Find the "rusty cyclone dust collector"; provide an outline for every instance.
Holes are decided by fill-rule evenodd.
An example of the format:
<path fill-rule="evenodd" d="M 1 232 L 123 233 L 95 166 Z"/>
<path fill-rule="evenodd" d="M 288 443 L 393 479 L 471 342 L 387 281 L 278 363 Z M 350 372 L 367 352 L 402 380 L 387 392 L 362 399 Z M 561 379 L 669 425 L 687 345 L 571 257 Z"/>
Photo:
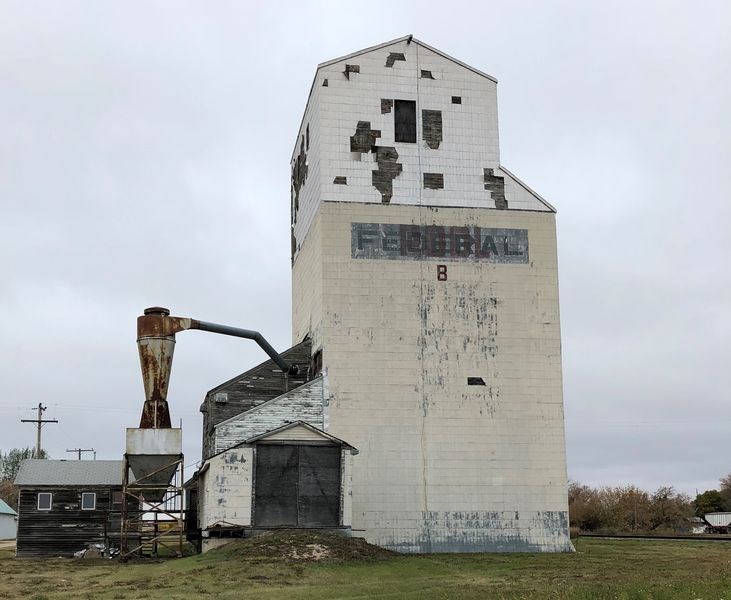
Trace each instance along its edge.
<path fill-rule="evenodd" d="M 146 500 L 161 500 L 167 486 L 175 475 L 177 464 L 182 455 L 182 437 L 181 428 L 172 428 L 167 396 L 175 344 L 175 334 L 184 330 L 195 329 L 254 340 L 285 373 L 296 374 L 298 367 L 288 365 L 259 332 L 216 324 L 189 318 L 171 316 L 168 308 L 152 307 L 144 310 L 144 315 L 137 318 L 137 339 L 145 397 L 139 428 L 127 428 L 126 456 L 131 470 Z"/>

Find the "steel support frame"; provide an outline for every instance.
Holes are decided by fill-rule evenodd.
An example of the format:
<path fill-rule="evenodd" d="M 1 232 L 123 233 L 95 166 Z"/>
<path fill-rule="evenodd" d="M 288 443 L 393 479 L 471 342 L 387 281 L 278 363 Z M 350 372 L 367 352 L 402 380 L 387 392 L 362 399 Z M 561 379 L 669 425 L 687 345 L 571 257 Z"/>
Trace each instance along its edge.
<path fill-rule="evenodd" d="M 156 559 L 161 547 L 173 552 L 176 557 L 182 557 L 185 539 L 184 530 L 184 458 L 182 453 L 173 461 L 137 480 L 130 481 L 130 464 L 126 453 L 123 462 L 123 485 L 120 560 L 127 560 L 132 557 L 140 557 L 149 556 Z M 169 485 L 163 486 L 146 484 L 145 480 L 175 464 L 176 473 Z M 146 492 L 164 492 L 161 501 L 153 502 L 143 499 Z M 137 508 L 132 511 L 129 506 L 131 500 Z M 149 547 L 149 555 L 144 554 Z"/>

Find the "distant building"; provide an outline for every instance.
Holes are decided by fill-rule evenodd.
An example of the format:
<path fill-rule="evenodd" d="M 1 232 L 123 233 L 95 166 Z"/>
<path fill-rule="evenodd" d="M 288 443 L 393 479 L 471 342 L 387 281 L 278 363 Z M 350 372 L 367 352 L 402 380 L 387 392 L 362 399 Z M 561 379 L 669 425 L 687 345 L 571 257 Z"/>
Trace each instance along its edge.
<path fill-rule="evenodd" d="M 0 499 L 0 540 L 10 540 L 16 538 L 17 522 L 17 513 L 6 503 Z"/>
<path fill-rule="evenodd" d="M 103 460 L 93 461 L 27 459 L 22 462 L 15 481 L 20 491 L 19 498 L 16 555 L 20 557 L 71 556 L 77 551 L 86 549 L 90 544 L 118 545 L 122 504 L 122 461 Z"/>

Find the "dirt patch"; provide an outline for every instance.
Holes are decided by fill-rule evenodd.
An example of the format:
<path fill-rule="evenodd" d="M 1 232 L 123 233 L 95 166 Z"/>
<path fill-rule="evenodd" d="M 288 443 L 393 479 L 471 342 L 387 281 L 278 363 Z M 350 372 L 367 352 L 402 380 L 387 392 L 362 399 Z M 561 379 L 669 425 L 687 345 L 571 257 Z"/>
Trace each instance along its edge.
<path fill-rule="evenodd" d="M 351 538 L 329 533 L 305 532 L 285 530 L 285 531 L 263 533 L 254 537 L 235 541 L 220 548 L 212 550 L 208 554 L 218 553 L 252 559 L 261 558 L 281 559 L 296 562 L 314 562 L 319 561 L 334 562 L 368 560 L 380 560 L 396 556 L 395 552 L 370 544 L 361 538 Z"/>

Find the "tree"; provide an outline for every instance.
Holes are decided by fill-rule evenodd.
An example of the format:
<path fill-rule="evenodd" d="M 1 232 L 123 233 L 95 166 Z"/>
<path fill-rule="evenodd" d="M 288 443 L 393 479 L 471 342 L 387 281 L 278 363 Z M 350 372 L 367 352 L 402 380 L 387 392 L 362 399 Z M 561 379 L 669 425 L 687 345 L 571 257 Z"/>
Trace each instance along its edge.
<path fill-rule="evenodd" d="M 34 457 L 35 453 L 33 449 L 29 448 L 18 449 L 14 448 L 4 454 L 0 451 L 0 498 L 15 510 L 17 510 L 18 494 L 18 489 L 14 484 L 14 480 L 20 467 L 22 460 Z M 48 453 L 42 449 L 40 458 L 48 458 Z"/>
<path fill-rule="evenodd" d="M 678 493 L 672 486 L 662 486 L 652 496 L 649 516 L 650 520 L 650 529 L 655 530 L 666 530 L 679 531 L 687 529 L 688 518 L 693 515 L 693 508 L 690 499 L 687 495 Z"/>
<path fill-rule="evenodd" d="M 708 490 L 700 494 L 698 494 L 694 502 L 696 515 L 701 517 L 708 513 L 715 512 L 723 512 L 725 508 L 724 498 L 720 492 L 716 490 Z"/>
<path fill-rule="evenodd" d="M 0 480 L 8 480 L 13 481 L 16 476 L 22 460 L 35 457 L 35 451 L 27 447 L 22 449 L 15 448 L 10 450 L 4 456 L 0 450 Z M 41 454 L 40 458 L 48 458 L 48 454 L 45 450 L 41 450 Z"/>
<path fill-rule="evenodd" d="M 720 487 L 719 491 L 723 501 L 723 511 L 731 511 L 731 472 L 729 474 L 719 479 Z"/>
<path fill-rule="evenodd" d="M 17 511 L 18 499 L 18 489 L 11 480 L 2 480 L 0 483 L 0 498 L 10 506 L 13 510 Z"/>
<path fill-rule="evenodd" d="M 568 489 L 568 495 L 570 526 L 578 528 L 583 531 L 593 531 L 597 529 L 601 526 L 601 503 L 597 491 L 590 487 L 571 480 Z"/>

